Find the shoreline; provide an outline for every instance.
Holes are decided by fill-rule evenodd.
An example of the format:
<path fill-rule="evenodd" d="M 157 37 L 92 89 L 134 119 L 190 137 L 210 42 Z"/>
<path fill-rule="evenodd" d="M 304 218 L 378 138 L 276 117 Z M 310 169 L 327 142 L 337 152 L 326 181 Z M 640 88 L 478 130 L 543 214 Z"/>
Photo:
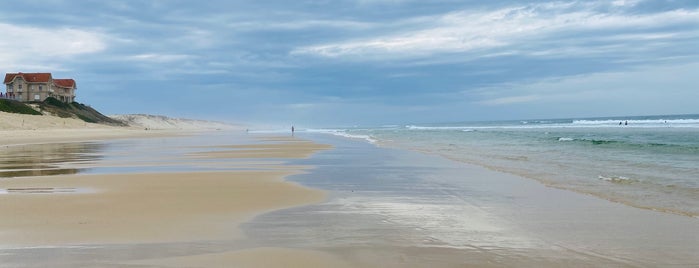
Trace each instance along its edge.
<path fill-rule="evenodd" d="M 496 147 L 474 146 L 465 142 L 461 144 L 454 140 L 449 140 L 449 146 L 426 147 L 427 142 L 421 140 L 412 144 L 404 139 L 381 139 L 368 142 L 382 148 L 401 149 L 440 157 L 465 164 L 479 166 L 495 172 L 501 172 L 528 179 L 549 187 L 586 195 L 610 202 L 640 209 L 699 219 L 699 212 L 697 208 L 696 188 L 689 184 L 677 183 L 667 180 L 654 181 L 654 176 L 658 176 L 662 179 L 683 178 L 693 178 L 689 171 L 672 175 L 665 175 L 681 169 L 663 170 L 665 174 L 661 175 L 627 173 L 635 167 L 631 165 L 626 166 L 612 163 L 608 166 L 600 166 L 598 159 L 585 161 L 584 157 L 579 157 L 580 163 L 588 164 L 587 169 L 568 166 L 566 170 L 546 167 L 563 166 L 571 162 L 546 162 L 546 157 L 553 160 L 556 156 L 552 154 L 542 157 L 545 153 L 529 151 L 522 153 L 524 147 L 546 150 L 555 150 L 550 147 L 544 147 L 540 144 L 525 146 L 521 145 L 513 146 L 511 150 L 520 150 L 510 154 L 504 146 Z M 691 133 L 691 129 L 678 128 L 672 131 L 676 133 Z M 574 140 L 587 141 L 583 138 L 575 137 L 570 140 L 563 140 L 564 144 Z M 640 130 L 664 130 L 664 128 L 643 128 Z M 556 133 L 551 136 L 558 142 L 560 133 Z M 650 143 L 647 147 L 665 146 L 661 144 Z M 584 129 L 570 127 L 565 130 L 580 131 Z M 619 172 L 615 167 L 627 169 Z M 361 141 L 366 138 L 351 137 Z M 633 154 L 633 152 L 615 154 Z M 643 166 L 632 161 L 636 166 Z M 537 168 L 529 167 L 538 164 Z M 466 131 L 470 134 L 477 132 Z M 617 143 L 612 139 L 611 144 Z M 549 134 L 548 130 L 543 133 Z"/>
<path fill-rule="evenodd" d="M 0 190 L 13 189 L 0 194 L 0 213 L 19 216 L 0 219 L 0 239 L 6 246 L 0 249 L 0 262 L 25 267 L 124 266 L 191 267 L 232 266 L 403 267 L 452 266 L 498 267 L 519 265 L 525 267 L 566 267 L 570 265 L 640 267 L 699 263 L 692 254 L 699 246 L 692 230 L 699 230 L 699 223 L 685 217 L 633 208 L 586 195 L 547 186 L 526 178 L 414 150 L 388 148 L 328 135 L 267 136 L 216 132 L 195 136 L 174 136 L 151 142 L 141 139 L 119 144 L 120 148 L 101 151 L 119 157 L 98 159 L 87 166 L 104 170 L 89 174 L 0 178 Z M 158 166 L 191 167 L 174 172 L 166 168 L 144 173 L 113 172 L 114 163 L 144 171 Z M 140 156 L 134 161 L 123 161 L 132 156 Z"/>
<path fill-rule="evenodd" d="M 506 169 L 497 166 L 489 165 L 477 162 L 469 161 L 444 154 L 441 153 L 418 149 L 406 149 L 415 152 L 442 157 L 448 160 L 479 167 L 495 172 L 509 174 L 518 177 L 536 182 L 546 187 L 561 190 L 592 197 L 609 202 L 626 206 L 633 208 L 657 212 L 686 217 L 695 219 L 699 219 L 699 214 L 675 209 L 640 205 L 630 202 L 620 198 L 616 198 L 589 191 L 578 189 L 564 185 L 560 185 L 545 179 L 541 179 L 525 173 L 520 173 Z M 387 145 L 383 148 L 404 149 L 403 147 Z"/>
<path fill-rule="evenodd" d="M 583 266 L 648 267 L 668 266 L 691 267 L 699 262 L 694 253 L 699 249 L 699 222 L 688 217 L 631 207 L 575 192 L 553 188 L 523 177 L 412 150 L 379 147 L 358 140 L 318 135 L 313 141 L 335 145 L 337 149 L 325 152 L 303 163 L 319 166 L 313 173 L 294 176 L 293 181 L 332 192 L 331 199 L 323 203 L 265 214 L 244 226 L 255 237 L 265 237 L 264 245 L 282 245 L 290 247 L 312 248 L 340 255 L 361 267 L 460 267 L 471 265 L 478 267 L 556 267 Z"/>

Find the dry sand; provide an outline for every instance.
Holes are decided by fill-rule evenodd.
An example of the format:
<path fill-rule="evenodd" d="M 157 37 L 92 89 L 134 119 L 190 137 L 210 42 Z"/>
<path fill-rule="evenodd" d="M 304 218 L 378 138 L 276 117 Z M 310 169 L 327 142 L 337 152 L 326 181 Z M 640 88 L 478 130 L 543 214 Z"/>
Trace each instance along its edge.
<path fill-rule="evenodd" d="M 104 128 L 104 125 L 88 123 L 82 120 L 71 118 L 64 118 L 48 115 L 31 115 L 0 112 L 0 130 L 27 130 L 50 129 L 65 129 L 88 128 Z"/>
<path fill-rule="evenodd" d="M 67 142 L 72 142 L 121 138 L 127 138 L 157 136 L 166 136 L 179 135 L 185 133 L 180 131 L 146 131 L 140 128 L 123 127 L 111 126 L 99 124 L 88 123 L 78 119 L 70 118 L 64 118 L 48 115 L 29 115 L 0 112 L 0 146 L 4 146 L 16 144 L 50 143 Z"/>

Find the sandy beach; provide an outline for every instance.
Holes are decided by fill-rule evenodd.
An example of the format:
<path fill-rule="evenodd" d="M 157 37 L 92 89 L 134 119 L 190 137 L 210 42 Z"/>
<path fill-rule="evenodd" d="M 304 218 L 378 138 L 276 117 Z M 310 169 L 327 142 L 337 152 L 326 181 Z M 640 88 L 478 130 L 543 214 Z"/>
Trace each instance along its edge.
<path fill-rule="evenodd" d="M 170 130 L 146 131 L 142 128 L 124 127 L 120 127 L 89 123 L 75 118 L 64 118 L 48 115 L 31 115 L 0 112 L 0 142 L 0 146 L 23 144 L 38 143 L 77 142 L 93 140 L 157 136 L 164 136 L 181 135 L 185 133 Z"/>
<path fill-rule="evenodd" d="M 192 153 L 181 156 L 180 162 L 210 160 L 213 167 L 226 159 L 246 160 L 236 167 L 239 171 L 161 172 L 154 173 L 35 176 L 5 177 L 0 179 L 0 215 L 7 215 L 0 218 L 0 248 L 9 249 L 52 247 L 56 248 L 108 244 L 122 245 L 195 241 L 233 241 L 244 238 L 239 225 L 255 216 L 268 211 L 323 201 L 326 193 L 284 181 L 285 177 L 303 172 L 308 167 L 285 165 L 270 158 L 306 158 L 315 152 L 331 147 L 291 137 L 273 137 L 246 138 L 243 144 L 232 143 L 196 147 Z M 28 143 L 58 151 L 53 144 L 102 140 L 165 137 L 191 133 L 147 131 L 81 123 L 71 119 L 1 114 L 4 127 L 0 134 L 5 137 L 0 144 L 9 149 Z M 298 267 L 343 267 L 344 263 L 331 254 L 309 250 L 274 248 L 249 248 L 244 250 L 157 258 L 148 260 L 124 260 L 119 264 L 112 263 L 108 265 L 155 265 L 167 267 L 221 267 L 235 264 L 247 267 L 266 267 L 273 264 L 294 264 Z M 88 265 L 96 260 L 68 260 L 51 266 Z M 23 152 L 9 150 L 8 159 Z M 11 164 L 4 164 L 3 168 L 11 168 Z M 15 122 L 25 120 L 24 125 Z M 42 156 L 46 151 L 37 152 Z"/>
<path fill-rule="evenodd" d="M 0 267 L 545 267 L 694 267 L 699 261 L 694 254 L 699 247 L 699 225 L 695 218 L 644 210 L 569 191 L 549 187 L 529 179 L 423 153 L 377 146 L 358 140 L 308 133 L 249 134 L 244 131 L 217 131 L 209 132 L 155 131 L 87 125 L 62 128 L 48 124 L 29 129 L 3 130 L 8 138 L 3 141 L 0 156 L 0 216 Z"/>
<path fill-rule="evenodd" d="M 9 245 L 62 245 L 73 244 L 167 242 L 191 239 L 210 240 L 239 238 L 241 234 L 235 225 L 262 211 L 321 201 L 323 196 L 322 192 L 309 190 L 280 180 L 294 171 L 247 171 L 245 172 L 100 175 L 9 178 L 2 181 L 2 188 L 10 192 L 1 196 L 0 215 L 14 215 L 0 219 L 0 229 L 5 230 L 0 237 L 1 244 Z"/>

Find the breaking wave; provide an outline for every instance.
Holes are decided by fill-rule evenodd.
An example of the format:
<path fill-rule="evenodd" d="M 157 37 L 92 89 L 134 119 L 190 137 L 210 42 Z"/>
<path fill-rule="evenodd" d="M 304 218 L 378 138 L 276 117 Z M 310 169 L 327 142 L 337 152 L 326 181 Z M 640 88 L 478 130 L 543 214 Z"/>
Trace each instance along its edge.
<path fill-rule="evenodd" d="M 638 180 L 637 180 L 622 176 L 605 176 L 602 175 L 598 176 L 599 181 L 600 180 L 609 182 L 617 184 L 630 184 L 638 182 Z"/>

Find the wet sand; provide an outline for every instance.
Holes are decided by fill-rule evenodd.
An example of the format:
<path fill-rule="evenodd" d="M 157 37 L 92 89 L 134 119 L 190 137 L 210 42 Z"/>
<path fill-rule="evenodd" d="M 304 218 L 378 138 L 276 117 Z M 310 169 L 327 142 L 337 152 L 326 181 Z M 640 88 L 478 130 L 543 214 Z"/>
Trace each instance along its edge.
<path fill-rule="evenodd" d="M 96 175 L 11 178 L 2 180 L 0 185 L 11 192 L 0 197 L 0 214 L 13 216 L 0 218 L 0 244 L 12 246 L 117 243 L 169 242 L 194 239 L 205 240 L 241 238 L 241 234 L 236 225 L 256 214 L 269 210 L 321 201 L 324 196 L 322 192 L 310 190 L 281 180 L 284 176 L 292 175 L 293 171 L 249 171 L 245 172 L 213 172 L 158 174 Z M 62 192 L 50 193 L 47 189 L 64 189 Z M 68 193 L 65 189 L 76 189 L 76 193 Z"/>
<path fill-rule="evenodd" d="M 331 146 L 323 144 L 317 144 L 310 141 L 300 140 L 283 137 L 277 137 L 275 138 L 265 138 L 262 140 L 269 142 L 276 142 L 272 144 L 249 144 L 241 145 L 219 146 L 213 148 L 223 149 L 211 152 L 201 152 L 189 154 L 193 157 L 200 158 L 309 158 L 315 151 L 333 148 Z"/>
<path fill-rule="evenodd" d="M 264 267 L 330 267 L 337 268 L 354 267 L 345 261 L 333 255 L 321 251 L 263 247 L 259 248 L 249 249 L 219 253 L 205 254 L 189 256 L 131 262 L 127 264 L 155 266 L 162 267 L 255 267 L 263 268 Z"/>
<path fill-rule="evenodd" d="M 204 267 L 238 265 L 249 267 L 264 267 L 279 264 L 292 264 L 302 267 L 343 267 L 345 263 L 330 254 L 311 250 L 274 248 L 246 248 L 242 250 L 219 250 L 170 255 L 166 253 L 146 258 L 121 258 L 107 262 L 101 261 L 111 256 L 100 255 L 89 258 L 77 255 L 56 258 L 57 253 L 76 248 L 85 248 L 83 255 L 87 255 L 87 248 L 111 247 L 118 245 L 135 248 L 143 246 L 157 252 L 157 247 L 146 246 L 167 243 L 196 243 L 200 241 L 237 241 L 245 238 L 238 225 L 255 216 L 268 211 L 319 202 L 325 199 L 325 192 L 308 188 L 283 180 L 288 176 L 301 173 L 308 167 L 287 165 L 271 158 L 302 158 L 328 146 L 293 138 L 281 137 L 266 137 L 259 139 L 247 139 L 240 144 L 232 143 L 196 148 L 196 153 L 180 156 L 182 161 L 207 159 L 223 165 L 226 159 L 243 159 L 250 162 L 261 163 L 265 166 L 238 164 L 239 171 L 163 172 L 154 173 L 35 176 L 0 178 L 0 216 L 0 243 L 0 250 L 19 254 L 0 254 L 0 262 L 30 267 L 47 265 L 22 250 L 49 249 L 50 265 L 55 267 L 96 266 L 154 265 L 168 267 Z M 238 154 L 230 149 L 245 148 Z"/>
<path fill-rule="evenodd" d="M 640 209 L 577 193 L 549 187 L 529 179 L 421 153 L 377 147 L 358 141 L 350 141 L 340 138 L 317 136 L 313 140 L 334 145 L 335 149 L 321 152 L 310 159 L 298 160 L 293 164 L 318 166 L 311 173 L 294 176 L 290 179 L 308 186 L 325 190 L 331 193 L 327 201 L 318 204 L 276 211 L 259 216 L 241 227 L 250 235 L 261 240 L 260 245 L 306 248 L 335 253 L 359 267 L 696 267 L 699 263 L 699 222 L 696 218 Z"/>
<path fill-rule="evenodd" d="M 0 218 L 0 266 L 21 267 L 588 267 L 696 267 L 699 247 L 699 221 L 693 218 L 634 208 L 576 193 L 552 188 L 523 178 L 420 153 L 382 148 L 360 142 L 324 136 L 281 137 L 221 133 L 209 136 L 134 140 L 100 145 L 64 146 L 55 145 L 31 151 L 42 156 L 48 151 L 58 157 L 86 154 L 90 156 L 105 154 L 84 164 L 75 161 L 66 167 L 86 168 L 97 174 L 0 178 L 0 215 L 14 215 Z M 101 174 L 117 166 L 140 171 L 135 173 Z"/>

